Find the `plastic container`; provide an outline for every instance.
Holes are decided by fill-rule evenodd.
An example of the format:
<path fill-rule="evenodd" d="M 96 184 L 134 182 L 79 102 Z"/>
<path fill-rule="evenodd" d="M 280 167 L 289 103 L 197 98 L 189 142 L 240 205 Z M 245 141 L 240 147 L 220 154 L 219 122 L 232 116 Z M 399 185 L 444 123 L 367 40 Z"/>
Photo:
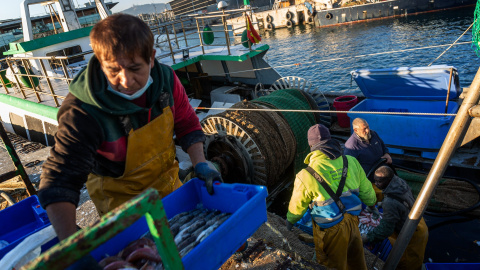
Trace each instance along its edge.
<path fill-rule="evenodd" d="M 404 112 L 431 113 L 445 113 L 447 94 L 450 100 L 457 98 L 461 90 L 458 81 L 458 76 L 455 68 L 448 66 L 436 66 L 425 68 L 400 68 L 373 70 L 362 70 L 352 71 L 352 75 L 366 98 L 349 111 Z M 368 122 L 371 129 L 376 131 L 393 154 L 409 155 L 431 159 L 435 159 L 455 116 L 403 115 L 392 115 L 362 114 L 361 116 Z M 447 113 L 456 113 L 459 107 L 456 101 L 449 101 Z M 450 88 L 448 84 L 451 69 L 454 70 Z M 352 120 L 360 115 L 348 113 Z"/>
<path fill-rule="evenodd" d="M 476 270 L 480 269 L 480 263 L 425 263 L 425 269 L 428 270 Z"/>
<path fill-rule="evenodd" d="M 38 197 L 34 195 L 23 200 L 1 211 L 0 212 L 0 239 L 9 243 L 8 245 L 0 249 L 0 259 L 4 257 L 7 253 L 24 240 L 28 236 L 33 234 L 50 225 L 50 222 L 44 209 L 39 205 Z M 42 246 L 42 252 L 46 250 L 59 241 L 56 238 Z"/>
<path fill-rule="evenodd" d="M 193 179 L 166 197 L 162 201 L 168 220 L 179 213 L 192 210 L 200 203 L 207 209 L 214 209 L 233 214 L 210 235 L 184 257 L 182 259 L 185 269 L 217 269 L 267 220 L 266 203 L 267 192 L 266 187 L 252 185 L 215 183 L 215 195 L 209 195 L 203 181 L 197 179 Z M 104 258 L 106 254 L 111 255 L 116 254 L 131 242 L 139 238 L 149 230 L 144 217 L 125 230 L 91 252 L 92 256 L 98 261 Z"/>
<path fill-rule="evenodd" d="M 334 108 L 338 111 L 347 111 L 354 107 L 358 102 L 358 100 L 356 96 L 352 95 L 349 95 L 345 96 L 341 96 L 334 99 L 333 104 Z M 350 120 L 349 116 L 345 113 L 337 113 L 338 123 L 340 127 L 346 128 L 350 127 Z"/>

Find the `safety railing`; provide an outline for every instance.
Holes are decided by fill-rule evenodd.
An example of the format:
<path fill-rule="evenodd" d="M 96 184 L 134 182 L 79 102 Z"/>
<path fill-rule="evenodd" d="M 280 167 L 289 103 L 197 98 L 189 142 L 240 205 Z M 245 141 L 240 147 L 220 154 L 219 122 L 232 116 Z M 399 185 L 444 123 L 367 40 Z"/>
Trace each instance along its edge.
<path fill-rule="evenodd" d="M 152 32 L 157 36 L 155 41 L 156 45 L 166 43 L 163 47 L 168 48 L 165 53 L 156 56 L 158 60 L 169 56 L 175 65 L 176 62 L 175 55 L 179 54 L 197 47 L 201 47 L 202 54 L 206 54 L 205 47 L 210 46 L 226 47 L 229 56 L 231 53 L 231 47 L 240 44 L 235 42 L 234 31 L 247 27 L 247 21 L 245 15 L 258 8 L 248 8 L 246 9 L 240 9 L 224 11 L 211 12 L 201 15 L 188 15 L 176 20 L 159 24 L 151 27 Z M 224 33 L 224 40 L 222 36 L 221 42 L 213 44 L 206 44 L 202 37 L 203 33 Z M 227 20 L 242 14 L 245 18 L 245 25 L 235 29 L 227 24 Z M 208 25 L 214 27 L 220 27 L 220 30 L 210 30 L 206 31 L 202 30 Z M 162 36 L 167 40 L 158 41 Z M 215 24 L 219 19 L 221 24 Z M 191 25 L 194 19 L 195 25 Z M 190 22 L 190 26 L 185 24 Z M 178 27 L 181 30 L 177 31 Z M 172 33 L 173 37 L 169 34 Z"/>
<path fill-rule="evenodd" d="M 58 89 L 58 85 L 54 85 L 53 81 L 61 80 L 64 84 L 64 88 L 67 88 L 76 73 L 73 67 L 68 65 L 69 61 L 94 53 L 91 51 L 87 51 L 78 54 L 67 56 L 24 57 L 8 57 L 0 60 L 0 65 L 3 69 L 0 69 L 0 81 L 6 94 L 12 94 L 11 91 L 18 93 L 26 100 L 29 94 L 33 93 L 38 103 L 42 102 L 42 96 L 51 96 L 57 108 L 61 105 L 58 99 L 65 99 L 66 95 L 59 95 L 54 88 Z M 7 73 L 13 77 L 13 81 L 8 80 Z M 32 62 L 36 64 L 35 73 Z M 45 86 L 49 90 L 43 91 Z"/>
<path fill-rule="evenodd" d="M 193 48 L 200 47 L 203 54 L 207 54 L 205 47 L 226 47 L 229 56 L 231 52 L 232 47 L 242 43 L 235 40 L 234 31 L 248 27 L 246 18 L 255 8 L 240 9 L 214 12 L 198 15 L 188 16 L 180 19 L 157 24 L 156 26 L 151 27 L 152 33 L 157 35 L 155 40 L 156 46 L 164 42 L 167 49 L 163 54 L 157 55 L 156 59 L 170 57 L 174 64 L 176 64 L 176 55 L 187 52 Z M 34 97 L 38 103 L 42 102 L 45 96 L 51 97 L 56 107 L 61 105 L 58 99 L 65 99 L 66 95 L 61 95 L 57 94 L 59 85 L 51 82 L 59 80 L 65 83 L 62 89 L 66 89 L 73 79 L 75 72 L 69 64 L 70 61 L 93 53 L 93 51 L 87 51 L 78 54 L 66 56 L 22 57 L 8 57 L 0 60 L 0 82 L 6 94 L 19 94 L 26 100 L 33 92 Z M 224 33 L 224 35 L 213 44 L 206 44 L 203 39 L 202 35 L 209 32 L 212 33 Z M 227 20 L 239 15 L 245 17 L 245 24 L 235 29 L 227 24 Z M 207 31 L 204 30 L 207 24 L 215 28 Z M 7 79 L 6 72 L 13 76 L 9 76 L 11 80 Z M 215 24 L 219 19 L 221 24 Z M 250 51 L 252 45 L 248 42 Z M 164 41 L 159 40 L 163 35 Z M 190 25 L 185 25 L 186 22 L 190 22 Z M 173 37 L 169 34 L 173 32 Z"/>

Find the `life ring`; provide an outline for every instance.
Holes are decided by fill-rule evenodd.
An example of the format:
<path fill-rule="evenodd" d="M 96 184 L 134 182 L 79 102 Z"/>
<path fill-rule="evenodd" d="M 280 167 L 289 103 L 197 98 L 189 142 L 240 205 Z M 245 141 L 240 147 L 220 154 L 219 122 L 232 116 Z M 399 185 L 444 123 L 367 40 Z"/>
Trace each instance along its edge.
<path fill-rule="evenodd" d="M 327 13 L 325 16 L 326 19 L 329 20 L 333 18 L 333 15 L 331 13 Z"/>
<path fill-rule="evenodd" d="M 267 15 L 266 20 L 268 23 L 272 23 L 273 21 L 273 17 L 271 15 Z"/>
<path fill-rule="evenodd" d="M 266 29 L 269 30 L 273 30 L 273 25 L 271 23 L 267 23 L 266 25 Z"/>
<path fill-rule="evenodd" d="M 293 17 L 293 13 L 289 11 L 287 11 L 286 15 L 286 19 L 289 20 L 291 20 Z"/>
<path fill-rule="evenodd" d="M 308 17 L 307 22 L 310 24 L 314 22 L 313 19 L 313 17 Z"/>
<path fill-rule="evenodd" d="M 286 26 L 289 28 L 291 28 L 293 25 L 292 21 L 288 20 L 287 19 Z"/>

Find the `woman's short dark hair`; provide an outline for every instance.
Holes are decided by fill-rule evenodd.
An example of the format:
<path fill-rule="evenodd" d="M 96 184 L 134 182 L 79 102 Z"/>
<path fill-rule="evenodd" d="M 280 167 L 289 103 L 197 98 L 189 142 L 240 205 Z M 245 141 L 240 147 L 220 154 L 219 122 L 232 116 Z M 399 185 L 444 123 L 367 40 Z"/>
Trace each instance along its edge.
<path fill-rule="evenodd" d="M 140 18 L 125 14 L 114 14 L 98 22 L 93 28 L 90 34 L 90 39 L 92 48 L 95 54 L 100 61 L 117 59 L 119 57 L 126 57 L 132 59 L 137 55 L 144 59 L 149 64 L 153 51 L 153 43 L 154 41 L 153 34 L 147 24 L 144 23 Z"/>

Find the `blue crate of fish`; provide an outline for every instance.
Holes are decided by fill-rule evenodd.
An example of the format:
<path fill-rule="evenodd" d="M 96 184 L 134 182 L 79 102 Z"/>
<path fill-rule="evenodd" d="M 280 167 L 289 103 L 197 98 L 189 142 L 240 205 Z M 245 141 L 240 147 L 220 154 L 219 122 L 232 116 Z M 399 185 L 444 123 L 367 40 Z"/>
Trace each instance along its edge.
<path fill-rule="evenodd" d="M 460 107 L 456 101 L 461 92 L 457 71 L 454 67 L 441 65 L 429 67 L 405 67 L 382 69 L 370 69 L 356 70 L 351 72 L 354 79 L 366 98 L 351 109 L 348 115 L 352 122 L 357 117 L 364 118 L 368 122 L 371 129 L 376 131 L 388 147 L 391 153 L 397 154 L 419 156 L 425 158 L 434 159 L 438 152 L 454 119 L 452 115 L 442 115 L 446 112 L 454 115 Z M 353 113 L 359 111 L 409 113 L 436 113 L 441 115 L 373 114 L 361 114 Z M 446 102 L 448 97 L 448 107 Z"/>
<path fill-rule="evenodd" d="M 37 196 L 35 195 L 23 200 L 1 211 L 0 212 L 0 241 L 4 244 L 0 248 L 0 260 L 27 237 L 41 230 L 50 225 L 50 223 L 45 210 L 41 207 Z M 46 250 L 59 241 L 56 238 L 42 246 L 42 251 Z"/>
<path fill-rule="evenodd" d="M 161 200 L 168 219 L 170 220 L 179 213 L 191 211 L 201 205 L 205 209 L 218 211 L 231 214 L 226 220 L 192 250 L 181 259 L 185 269 L 218 269 L 267 219 L 266 205 L 267 189 L 263 186 L 240 184 L 215 183 L 213 195 L 209 195 L 203 181 L 197 179 L 193 179 Z M 115 255 L 123 249 L 130 243 L 146 234 L 149 230 L 144 217 L 114 237 L 91 252 L 92 256 L 98 261 L 107 256 Z"/>

